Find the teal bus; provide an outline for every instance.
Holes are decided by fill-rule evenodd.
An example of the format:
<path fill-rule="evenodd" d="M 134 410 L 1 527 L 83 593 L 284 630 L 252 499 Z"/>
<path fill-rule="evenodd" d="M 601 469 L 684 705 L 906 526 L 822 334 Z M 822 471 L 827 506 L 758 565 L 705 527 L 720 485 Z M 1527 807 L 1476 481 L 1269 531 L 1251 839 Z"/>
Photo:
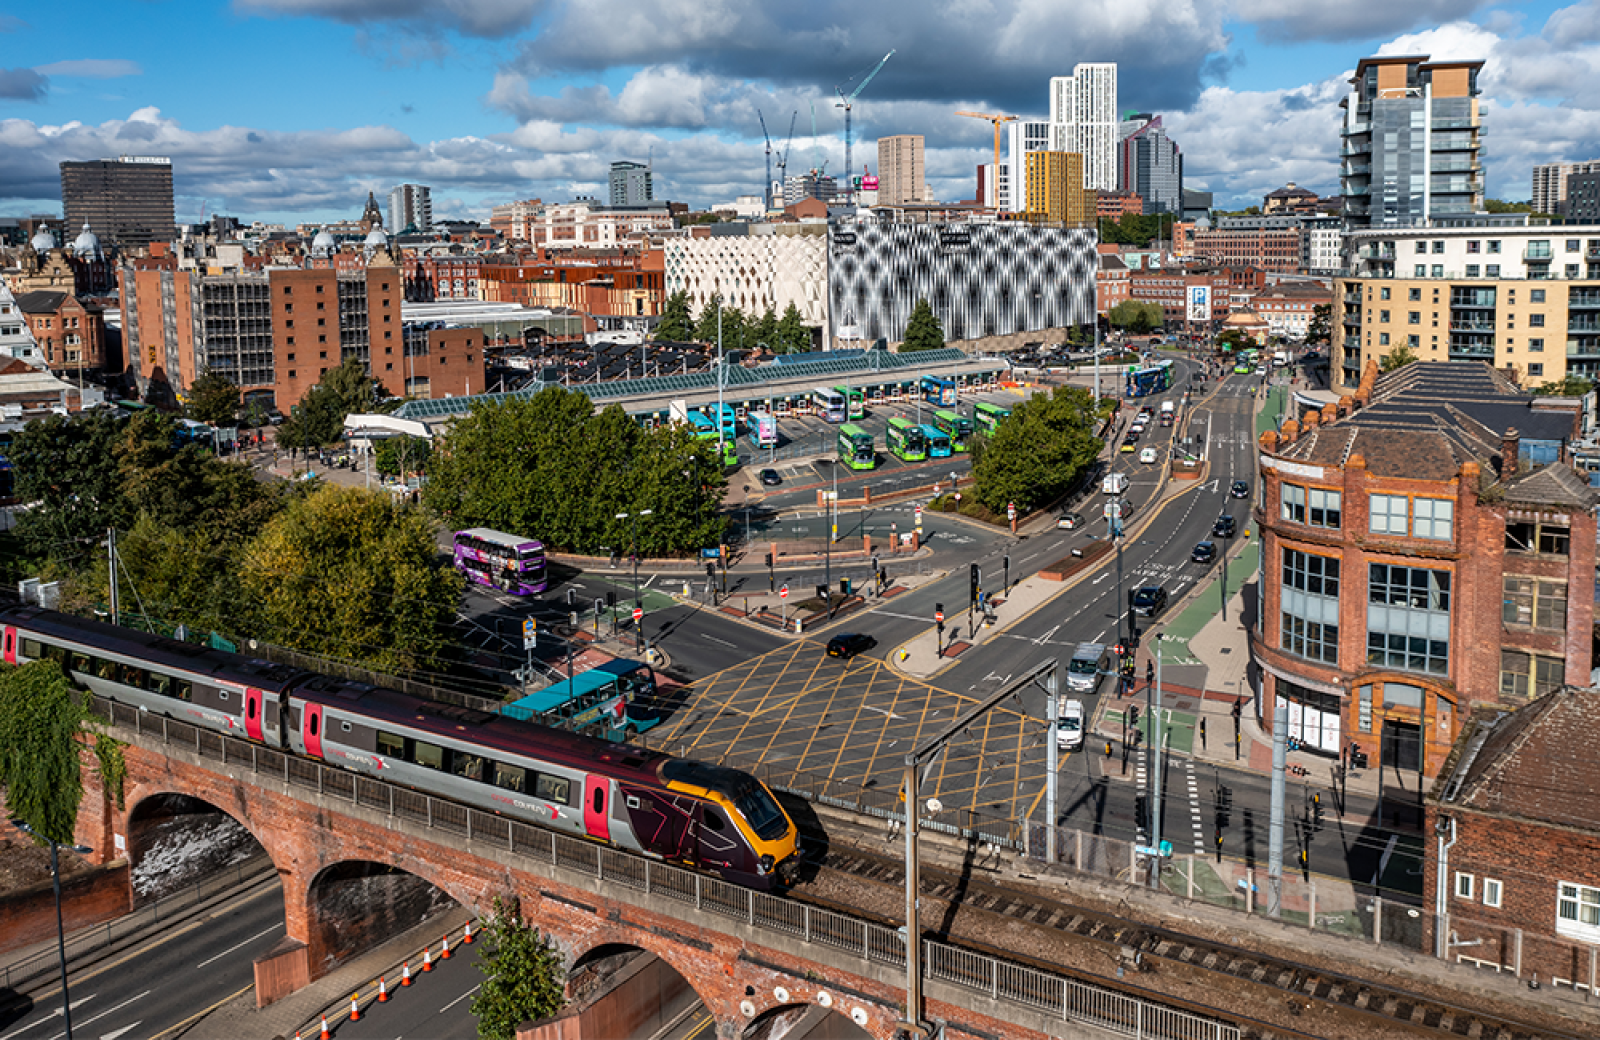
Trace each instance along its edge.
<path fill-rule="evenodd" d="M 954 407 L 957 402 L 957 388 L 954 379 L 931 376 L 923 376 L 920 385 L 921 393 L 926 402 L 942 407 Z"/>
<path fill-rule="evenodd" d="M 840 427 L 837 438 L 838 461 L 853 470 L 873 470 L 876 466 L 876 455 L 873 435 L 852 423 Z"/>
<path fill-rule="evenodd" d="M 863 389 L 843 386 L 837 386 L 833 388 L 835 392 L 845 397 L 847 401 L 847 419 L 851 421 L 865 418 L 865 393 Z"/>
<path fill-rule="evenodd" d="M 686 420 L 695 439 L 704 440 L 718 440 L 718 432 L 715 422 L 709 417 L 698 411 L 688 411 L 686 415 Z"/>
<path fill-rule="evenodd" d="M 952 454 L 952 439 L 934 425 L 925 424 L 920 427 L 923 434 L 928 458 L 949 458 Z"/>
<path fill-rule="evenodd" d="M 926 441 L 922 427 L 902 417 L 894 417 L 889 420 L 886 435 L 886 444 L 889 452 L 904 462 L 925 461 L 928 457 Z"/>
<path fill-rule="evenodd" d="M 737 413 L 732 405 L 724 403 L 719 406 L 708 406 L 708 409 L 714 407 L 718 409 L 720 414 L 720 424 L 722 437 L 726 440 L 734 440 L 737 434 Z"/>
<path fill-rule="evenodd" d="M 977 402 L 974 407 L 974 422 L 977 429 L 987 435 L 993 435 L 999 424 L 1011 414 L 1009 409 L 985 402 Z"/>
<path fill-rule="evenodd" d="M 553 727 L 587 733 L 615 741 L 625 740 L 629 735 L 649 729 L 660 722 L 655 675 L 648 665 L 625 659 L 617 659 L 558 680 L 542 690 L 536 691 L 500 708 L 500 714 Z"/>
<path fill-rule="evenodd" d="M 934 413 L 934 426 L 949 439 L 954 452 L 968 452 L 974 430 L 973 421 L 951 411 L 941 410 Z"/>

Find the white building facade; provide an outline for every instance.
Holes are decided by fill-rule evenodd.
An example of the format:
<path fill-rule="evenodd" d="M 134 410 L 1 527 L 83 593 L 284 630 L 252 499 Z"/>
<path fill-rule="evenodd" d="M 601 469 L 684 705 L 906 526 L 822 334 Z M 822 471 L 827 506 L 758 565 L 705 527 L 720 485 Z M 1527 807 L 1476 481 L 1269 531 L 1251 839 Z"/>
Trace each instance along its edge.
<path fill-rule="evenodd" d="M 827 241 L 820 226 L 805 233 L 778 233 L 778 225 L 754 225 L 748 235 L 669 239 L 664 243 L 665 293 L 684 291 L 689 295 L 692 313 L 697 313 L 720 293 L 726 305 L 739 308 L 746 316 L 759 317 L 769 308 L 781 317 L 792 302 L 806 326 L 827 328 Z"/>
<path fill-rule="evenodd" d="M 1115 193 L 1118 182 L 1117 153 L 1121 120 L 1118 110 L 1117 63 L 1078 63 L 1071 76 L 1052 78 L 1050 82 L 1050 122 L 1055 125 L 1056 139 L 1051 146 L 1052 150 L 1075 152 L 1084 156 L 1084 188 Z"/>

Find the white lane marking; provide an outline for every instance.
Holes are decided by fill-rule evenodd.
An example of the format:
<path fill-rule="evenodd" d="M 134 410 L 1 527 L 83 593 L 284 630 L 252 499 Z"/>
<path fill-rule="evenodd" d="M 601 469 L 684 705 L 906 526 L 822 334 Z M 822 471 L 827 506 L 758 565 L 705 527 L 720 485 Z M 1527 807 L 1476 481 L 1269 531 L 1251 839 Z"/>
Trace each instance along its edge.
<path fill-rule="evenodd" d="M 202 968 L 214 962 L 272 932 L 285 927 L 281 922 L 272 926 L 221 952 L 195 966 L 198 968 Z"/>
<path fill-rule="evenodd" d="M 735 644 L 719 638 L 705 634 L 702 638 L 725 646 L 731 648 L 737 648 Z"/>

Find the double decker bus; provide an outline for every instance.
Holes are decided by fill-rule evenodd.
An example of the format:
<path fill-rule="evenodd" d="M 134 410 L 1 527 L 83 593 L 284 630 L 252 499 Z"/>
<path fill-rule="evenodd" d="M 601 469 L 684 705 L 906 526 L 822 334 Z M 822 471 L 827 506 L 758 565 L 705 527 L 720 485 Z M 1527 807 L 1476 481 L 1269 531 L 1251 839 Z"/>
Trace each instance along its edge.
<path fill-rule="evenodd" d="M 952 411 L 940 410 L 934 413 L 934 427 L 949 438 L 951 446 L 955 452 L 968 452 L 974 429 L 973 422 Z"/>
<path fill-rule="evenodd" d="M 627 737 L 628 731 L 641 732 L 657 724 L 654 706 L 657 685 L 652 669 L 643 663 L 618 658 L 560 680 L 500 708 L 501 715 L 621 741 Z"/>
<path fill-rule="evenodd" d="M 1143 369 L 1129 369 L 1126 378 L 1125 397 L 1141 397 L 1159 393 L 1170 388 L 1173 384 L 1173 376 L 1175 365 L 1172 360 L 1165 360 Z"/>
<path fill-rule="evenodd" d="M 926 441 L 922 427 L 902 417 L 893 417 L 889 421 L 886 433 L 886 444 L 890 453 L 904 462 L 922 461 L 928 458 Z"/>
<path fill-rule="evenodd" d="M 949 458 L 952 454 L 952 439 L 935 426 L 930 424 L 923 424 L 920 428 L 923 434 L 928 458 Z"/>
<path fill-rule="evenodd" d="M 935 376 L 923 376 L 920 386 L 922 395 L 925 401 L 940 407 L 954 407 L 957 402 L 956 384 L 954 380 Z"/>
<path fill-rule="evenodd" d="M 711 418 L 698 411 L 688 411 L 686 415 L 686 420 L 695 439 L 704 440 L 715 440 L 719 437 L 716 424 Z"/>
<path fill-rule="evenodd" d="M 725 403 L 719 406 L 707 406 L 714 409 L 720 409 L 720 423 L 721 433 L 724 440 L 734 440 L 737 435 L 737 413 L 732 405 Z"/>
<path fill-rule="evenodd" d="M 977 429 L 987 435 L 993 435 L 999 424 L 1011 414 L 1009 409 L 985 402 L 977 402 L 974 407 L 974 422 Z"/>
<path fill-rule="evenodd" d="M 876 457 L 874 439 L 872 434 L 853 424 L 847 424 L 840 427 L 837 439 L 838 462 L 854 470 L 873 470 L 876 466 Z"/>
<path fill-rule="evenodd" d="M 834 391 L 845 396 L 847 400 L 847 417 L 850 422 L 865 418 L 865 390 L 858 388 L 851 388 L 844 386 L 835 386 Z"/>
<path fill-rule="evenodd" d="M 759 449 L 774 447 L 778 441 L 776 418 L 771 414 L 764 412 L 750 412 L 747 417 L 747 427 L 749 440 L 753 446 Z"/>
<path fill-rule="evenodd" d="M 848 421 L 848 407 L 846 397 L 837 390 L 819 387 L 813 390 L 813 403 L 825 421 L 833 423 L 843 423 Z"/>
<path fill-rule="evenodd" d="M 544 591 L 547 583 L 545 549 L 540 541 L 485 528 L 459 530 L 453 536 L 453 562 L 455 569 L 470 581 L 494 587 L 514 595 L 530 595 Z"/>

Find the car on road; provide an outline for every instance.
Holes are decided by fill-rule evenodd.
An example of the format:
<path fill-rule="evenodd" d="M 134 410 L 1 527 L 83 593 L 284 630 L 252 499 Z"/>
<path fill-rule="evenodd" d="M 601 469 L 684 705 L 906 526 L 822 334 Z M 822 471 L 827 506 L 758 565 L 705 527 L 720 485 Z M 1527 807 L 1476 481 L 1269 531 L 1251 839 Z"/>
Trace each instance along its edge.
<path fill-rule="evenodd" d="M 1082 528 L 1085 523 L 1085 519 L 1082 514 L 1075 512 L 1068 512 L 1063 514 L 1059 517 L 1056 525 L 1058 529 L 1069 530 L 1076 530 Z"/>
<path fill-rule="evenodd" d="M 1258 364 L 1254 370 L 1254 375 L 1263 377 L 1268 374 L 1268 368 L 1263 364 Z"/>
<path fill-rule="evenodd" d="M 1150 585 L 1139 588 L 1134 594 L 1132 600 L 1132 606 L 1135 613 L 1141 616 L 1152 617 L 1164 610 L 1168 601 L 1168 592 L 1162 585 Z"/>
<path fill-rule="evenodd" d="M 1084 724 L 1085 710 L 1082 701 L 1075 699 L 1069 699 L 1061 706 L 1057 721 L 1057 745 L 1059 750 L 1071 751 L 1082 747 L 1084 736 Z"/>
<path fill-rule="evenodd" d="M 1210 565 L 1215 561 L 1217 554 L 1216 544 L 1208 540 L 1197 543 L 1191 552 L 1191 561 L 1205 565 Z"/>
<path fill-rule="evenodd" d="M 1140 438 L 1136 432 L 1130 432 L 1121 444 L 1120 451 L 1126 453 L 1130 453 L 1135 451 Z"/>
<path fill-rule="evenodd" d="M 1232 482 L 1229 493 L 1231 498 L 1240 499 L 1248 498 L 1250 494 L 1250 486 L 1247 481 L 1237 480 Z"/>
<path fill-rule="evenodd" d="M 1157 450 L 1153 447 L 1146 447 L 1139 453 L 1139 461 L 1143 464 L 1154 464 L 1157 460 Z"/>
<path fill-rule="evenodd" d="M 782 481 L 781 477 L 775 469 L 768 468 L 760 471 L 760 479 L 763 486 L 771 487 L 781 485 Z"/>
<path fill-rule="evenodd" d="M 1232 538 L 1235 534 L 1236 523 L 1234 518 L 1230 515 L 1222 515 L 1213 524 L 1212 535 L 1217 538 Z"/>
<path fill-rule="evenodd" d="M 875 640 L 870 636 L 859 633 L 843 633 L 829 640 L 826 650 L 828 656 L 847 659 L 871 649 L 875 644 Z"/>

